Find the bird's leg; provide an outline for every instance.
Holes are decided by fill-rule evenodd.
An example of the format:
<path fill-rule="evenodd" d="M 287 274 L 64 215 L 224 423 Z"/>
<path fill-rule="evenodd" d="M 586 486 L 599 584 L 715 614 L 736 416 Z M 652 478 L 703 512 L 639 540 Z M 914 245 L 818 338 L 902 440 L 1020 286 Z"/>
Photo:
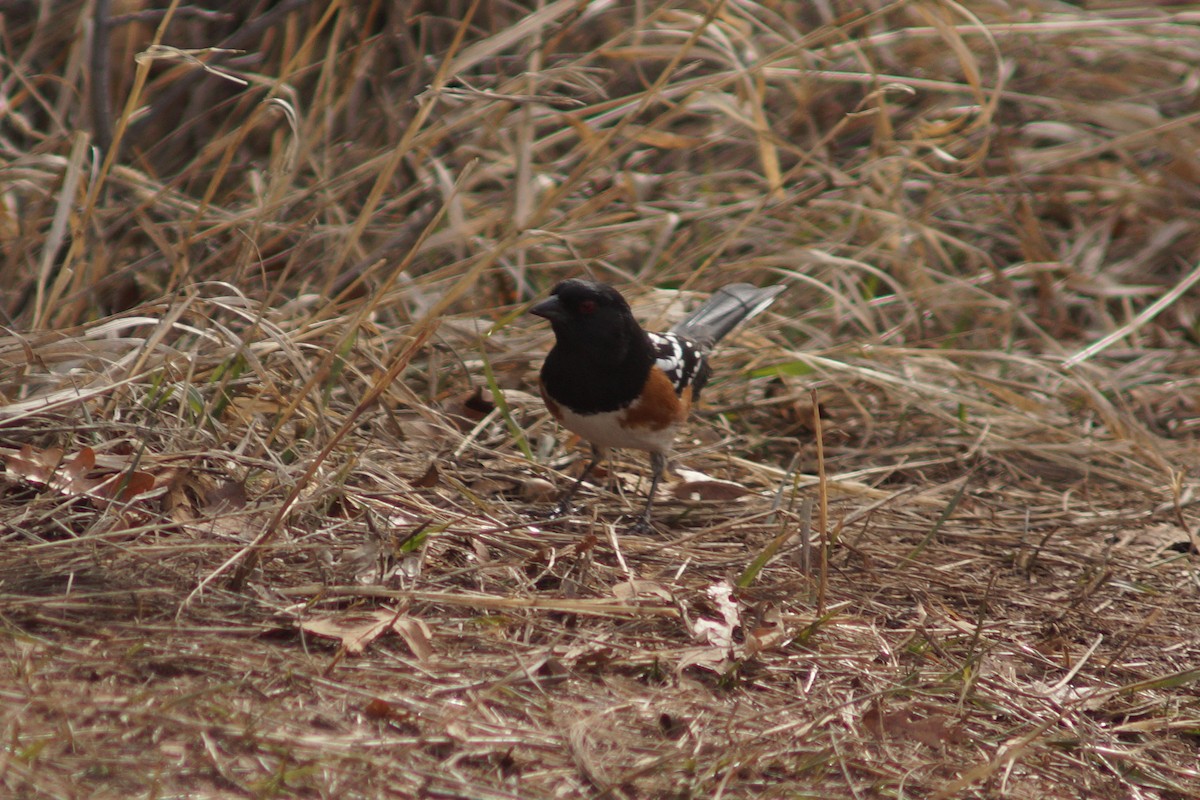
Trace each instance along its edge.
<path fill-rule="evenodd" d="M 562 516 L 570 512 L 571 506 L 571 501 L 583 482 L 588 479 L 595 468 L 604 459 L 605 451 L 595 445 L 591 445 L 591 458 L 584 470 L 574 483 L 561 498 L 554 512 L 554 516 Z"/>
<path fill-rule="evenodd" d="M 639 520 L 631 527 L 631 532 L 642 533 L 649 531 L 651 527 L 650 523 L 651 513 L 657 487 L 668 465 L 668 458 L 666 454 L 653 451 L 650 455 L 652 474 L 651 484 L 649 488 L 645 507 Z"/>

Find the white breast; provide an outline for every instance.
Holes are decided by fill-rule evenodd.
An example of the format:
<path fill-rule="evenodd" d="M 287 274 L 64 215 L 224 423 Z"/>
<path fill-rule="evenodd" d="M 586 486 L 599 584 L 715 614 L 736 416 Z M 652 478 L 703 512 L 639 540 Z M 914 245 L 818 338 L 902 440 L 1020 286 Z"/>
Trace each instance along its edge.
<path fill-rule="evenodd" d="M 585 415 L 577 414 L 564 407 L 560 409 L 563 426 L 595 445 L 604 448 L 629 448 L 665 454 L 670 451 L 679 426 L 671 425 L 656 430 L 648 427 L 623 428 L 619 421 L 627 414 L 629 409 Z"/>

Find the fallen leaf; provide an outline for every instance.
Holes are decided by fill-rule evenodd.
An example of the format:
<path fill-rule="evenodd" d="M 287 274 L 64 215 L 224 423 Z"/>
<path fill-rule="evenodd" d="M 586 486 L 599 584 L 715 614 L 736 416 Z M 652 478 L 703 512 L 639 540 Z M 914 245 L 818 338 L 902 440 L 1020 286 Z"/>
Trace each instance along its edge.
<path fill-rule="evenodd" d="M 733 647 L 734 643 L 733 630 L 723 622 L 707 618 L 699 618 L 693 622 L 693 635 L 704 640 L 715 648 L 728 649 Z"/>
<path fill-rule="evenodd" d="M 791 634 L 783 623 L 779 610 L 773 606 L 769 606 L 758 613 L 759 624 L 752 630 L 745 630 L 744 652 L 747 657 L 751 657 L 768 649 L 779 646 L 791 640 Z"/>
<path fill-rule="evenodd" d="M 418 442 L 429 451 L 433 451 L 439 448 L 447 439 L 446 431 L 440 426 L 415 413 L 403 414 L 397 413 L 395 418 L 397 433 L 401 439 L 407 441 Z"/>
<path fill-rule="evenodd" d="M 957 742 L 961 739 L 960 725 L 953 723 L 947 715 L 935 713 L 923 717 L 919 709 L 910 707 L 889 711 L 885 711 L 880 703 L 876 702 L 862 715 L 862 724 L 872 735 L 879 739 L 890 738 L 914 740 L 930 747 L 935 747 L 941 744 Z"/>
<path fill-rule="evenodd" d="M 392 627 L 392 623 L 396 616 L 396 612 L 381 609 L 374 612 L 347 614 L 335 617 L 325 617 L 308 619 L 300 622 L 301 629 L 316 636 L 339 640 L 346 652 L 354 655 L 361 654 L 369 644 Z"/>
<path fill-rule="evenodd" d="M 7 454 L 6 459 L 6 470 L 33 483 L 45 485 L 49 483 L 50 478 L 62 462 L 63 452 L 60 448 L 50 448 L 40 451 L 35 450 L 30 444 L 23 445 L 18 454 Z"/>
<path fill-rule="evenodd" d="M 136 471 L 130 473 L 117 473 L 106 479 L 97 481 L 86 493 L 124 503 L 131 501 L 140 495 L 150 491 L 155 487 L 155 478 L 148 473 Z"/>
<path fill-rule="evenodd" d="M 683 479 L 671 487 L 671 493 L 676 499 L 688 501 L 722 501 L 735 500 L 754 492 L 750 489 L 736 482 L 712 478 L 702 473 L 690 470 L 676 469 L 676 474 Z"/>
<path fill-rule="evenodd" d="M 683 649 L 675 669 L 676 674 L 682 673 L 686 668 L 695 666 L 721 674 L 725 673 L 730 663 L 727 652 L 711 647 L 696 647 Z"/>
<path fill-rule="evenodd" d="M 83 496 L 108 501 L 128 502 L 155 487 L 155 478 L 148 473 L 132 470 L 112 472 L 98 478 L 87 477 L 96 467 L 96 453 L 91 447 L 84 447 L 75 455 L 65 462 L 61 448 L 49 448 L 40 451 L 25 444 L 17 454 L 6 454 L 6 467 L 9 472 L 31 483 L 55 490 L 69 496 Z"/>
<path fill-rule="evenodd" d="M 96 459 L 94 449 L 84 446 L 76 455 L 61 466 L 60 472 L 62 476 L 66 478 L 68 487 L 77 483 L 83 484 L 87 473 L 95 467 Z"/>
<path fill-rule="evenodd" d="M 509 480 L 500 480 L 489 477 L 482 477 L 471 482 L 470 488 L 473 493 L 481 497 L 491 497 L 503 495 L 513 488 L 513 483 Z"/>
<path fill-rule="evenodd" d="M 204 510 L 213 513 L 242 509 L 246 506 L 248 498 L 243 484 L 235 481 L 225 480 L 214 486 L 204 494 Z"/>
<path fill-rule="evenodd" d="M 440 478 L 440 474 L 437 465 L 435 461 L 430 461 L 424 473 L 419 477 L 409 481 L 411 486 L 415 488 L 431 488 L 437 485 Z"/>
<path fill-rule="evenodd" d="M 722 501 L 735 500 L 753 493 L 750 489 L 734 482 L 718 480 L 681 483 L 672 486 L 672 494 L 676 499 L 691 501 Z"/>
<path fill-rule="evenodd" d="M 476 387 L 473 392 L 459 396 L 455 402 L 451 404 L 451 411 L 459 414 L 473 421 L 482 420 L 495 410 L 496 406 L 490 392 L 485 392 L 482 387 Z"/>
<path fill-rule="evenodd" d="M 419 661 L 427 661 L 433 654 L 433 649 L 431 643 L 432 633 L 424 621 L 413 617 L 401 616 L 395 618 L 392 624 L 393 630 L 404 639 L 410 650 Z"/>
<path fill-rule="evenodd" d="M 382 699 L 377 697 L 372 699 L 364 706 L 363 711 L 366 717 L 370 719 L 391 719 L 395 714 L 395 709 L 393 705 Z"/>
<path fill-rule="evenodd" d="M 321 637 L 339 640 L 347 653 L 353 655 L 361 654 L 372 642 L 390 630 L 402 637 L 417 660 L 425 660 L 432 655 L 431 633 L 424 621 L 403 615 L 392 609 L 380 608 L 371 612 L 356 612 L 333 616 L 319 617 L 299 621 L 299 627 L 306 632 Z"/>
<path fill-rule="evenodd" d="M 733 587 L 728 581 L 722 581 L 709 587 L 706 592 L 722 616 L 722 620 L 700 617 L 693 622 L 693 635 L 717 648 L 730 649 L 735 645 L 734 631 L 742 625 L 737 601 L 733 596 Z"/>
<path fill-rule="evenodd" d="M 278 414 L 282 407 L 281 402 L 277 399 L 264 394 L 254 396 L 235 396 L 225 408 L 225 418 L 230 419 L 236 419 L 245 424 L 253 422 L 256 416 L 262 415 L 267 416 Z"/>
<path fill-rule="evenodd" d="M 557 498 L 558 492 L 553 484 L 541 478 L 527 478 L 521 484 L 521 499 L 527 502 L 544 502 Z"/>
<path fill-rule="evenodd" d="M 670 602 L 674 602 L 674 596 L 666 586 L 654 581 L 636 579 L 617 583 L 612 588 L 613 595 L 619 600 L 628 603 L 636 602 L 640 598 L 648 598 L 655 597 Z"/>
<path fill-rule="evenodd" d="M 419 735 L 420 727 L 415 717 L 401 706 L 375 696 L 363 708 L 363 713 L 369 719 L 387 723 L 392 727 L 406 735 L 412 736 Z"/>

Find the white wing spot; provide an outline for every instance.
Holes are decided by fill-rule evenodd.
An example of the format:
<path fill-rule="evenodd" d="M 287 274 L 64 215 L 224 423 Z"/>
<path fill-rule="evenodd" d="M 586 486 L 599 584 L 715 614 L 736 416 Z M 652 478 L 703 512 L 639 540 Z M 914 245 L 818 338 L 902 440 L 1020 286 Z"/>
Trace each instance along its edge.
<path fill-rule="evenodd" d="M 649 338 L 655 354 L 656 364 L 668 376 L 677 393 L 681 393 L 693 380 L 703 360 L 703 354 L 691 341 L 674 333 L 650 333 Z"/>

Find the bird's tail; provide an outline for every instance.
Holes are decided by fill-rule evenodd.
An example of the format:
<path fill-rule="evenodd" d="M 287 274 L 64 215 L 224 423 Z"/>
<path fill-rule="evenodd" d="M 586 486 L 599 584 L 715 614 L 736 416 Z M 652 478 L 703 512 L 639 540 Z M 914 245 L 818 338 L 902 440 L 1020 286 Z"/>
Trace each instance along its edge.
<path fill-rule="evenodd" d="M 673 332 L 691 339 L 707 349 L 713 346 L 739 324 L 765 310 L 786 287 L 782 284 L 761 288 L 745 283 L 737 283 L 724 286 L 715 292 L 707 302 L 672 328 Z"/>

